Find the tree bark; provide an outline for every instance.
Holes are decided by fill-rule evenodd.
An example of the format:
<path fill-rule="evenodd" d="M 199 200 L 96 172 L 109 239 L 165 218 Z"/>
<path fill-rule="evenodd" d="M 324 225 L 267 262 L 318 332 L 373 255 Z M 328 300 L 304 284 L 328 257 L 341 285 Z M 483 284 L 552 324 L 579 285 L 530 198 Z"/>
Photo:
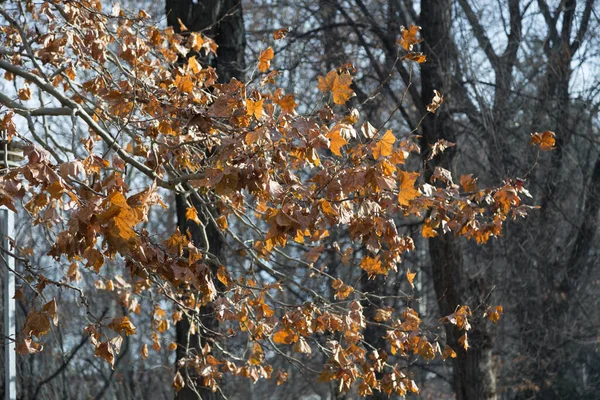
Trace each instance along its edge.
<path fill-rule="evenodd" d="M 465 352 L 457 342 L 462 333 L 451 325 L 445 325 L 447 344 L 456 351 L 457 357 L 452 359 L 453 379 L 453 387 L 457 400 L 469 400 L 496 399 L 495 373 L 492 361 L 493 334 L 486 329 L 485 321 L 475 318 L 471 321 L 472 329 L 469 333 L 469 350 Z M 434 88 L 445 95 L 448 102 L 453 78 L 453 66 L 457 62 L 451 35 L 452 14 L 452 0 L 422 0 L 421 7 L 420 26 L 428 27 L 422 31 L 425 52 L 428 61 L 421 65 L 421 85 L 424 107 L 432 97 Z M 458 306 L 479 304 L 488 292 L 488 287 L 484 279 L 474 279 L 470 277 L 464 265 L 459 244 L 453 236 L 442 234 L 429 242 L 431 264 L 435 290 L 441 315 L 448 315 L 456 311 Z M 422 151 L 424 161 L 429 155 L 430 146 L 441 138 L 456 143 L 456 134 L 451 116 L 448 112 L 447 106 L 443 106 L 433 114 L 429 114 L 423 121 Z M 425 176 L 428 181 L 436 165 L 451 171 L 454 154 L 453 147 L 427 164 Z"/>
<path fill-rule="evenodd" d="M 232 78 L 242 79 L 245 71 L 244 53 L 246 43 L 241 0 L 206 0 L 202 1 L 182 0 L 166 0 L 167 23 L 177 32 L 181 34 L 181 23 L 190 31 L 201 32 L 213 38 L 218 46 L 216 59 L 206 60 L 216 68 L 220 83 L 229 82 Z M 202 325 L 207 329 L 196 334 L 190 334 L 190 322 L 186 317 L 176 324 L 176 338 L 178 345 L 176 356 L 176 363 L 188 356 L 198 354 L 206 339 L 217 326 L 217 322 L 212 314 L 212 308 L 209 304 L 200 310 Z M 204 233 L 199 225 L 186 219 L 185 213 L 190 200 L 179 194 L 176 200 L 178 227 L 182 233 L 190 232 L 192 242 L 199 247 L 204 247 Z M 195 207 L 199 218 L 205 226 L 211 253 L 220 260 L 222 255 L 223 241 L 218 229 L 204 214 L 203 209 L 214 214 L 215 210 L 192 200 L 191 206 Z M 219 395 L 203 387 L 201 379 L 196 378 L 197 393 L 187 385 L 175 395 L 177 400 L 206 399 L 217 399 Z M 213 271 L 218 265 L 211 265 Z M 187 371 L 193 376 L 193 371 Z"/>

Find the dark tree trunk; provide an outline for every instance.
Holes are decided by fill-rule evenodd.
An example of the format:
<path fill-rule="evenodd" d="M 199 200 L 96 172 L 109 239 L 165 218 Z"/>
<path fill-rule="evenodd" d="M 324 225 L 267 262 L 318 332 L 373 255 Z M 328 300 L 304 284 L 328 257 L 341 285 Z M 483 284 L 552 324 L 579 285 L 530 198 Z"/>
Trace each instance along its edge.
<path fill-rule="evenodd" d="M 452 0 L 422 0 L 420 25 L 426 27 L 422 32 L 427 62 L 421 65 L 422 98 L 425 105 L 431 100 L 434 88 L 445 95 L 448 103 L 453 76 L 453 67 L 457 63 L 451 37 L 452 11 Z M 469 349 L 466 353 L 457 342 L 462 333 L 450 324 L 446 326 L 447 343 L 455 350 L 458 356 L 452 360 L 453 376 L 453 387 L 457 400 L 469 400 L 496 399 L 495 375 L 492 360 L 493 335 L 486 329 L 485 322 L 475 318 L 471 321 L 472 329 L 469 333 Z M 489 291 L 484 279 L 471 279 L 464 265 L 458 241 L 452 235 L 440 235 L 429 242 L 434 285 L 440 311 L 443 316 L 451 314 L 461 305 L 478 305 Z M 430 145 L 441 139 L 456 142 L 454 124 L 446 106 L 442 106 L 435 114 L 428 115 L 423 122 L 422 146 L 424 159 L 428 158 Z M 454 153 L 452 148 L 427 164 L 426 179 L 430 177 L 434 167 L 438 166 L 451 170 Z"/>
<path fill-rule="evenodd" d="M 243 79 L 245 67 L 244 56 L 246 41 L 241 0 L 206 0 L 202 1 L 182 0 L 166 0 L 167 23 L 180 33 L 180 20 L 189 31 L 201 32 L 213 38 L 218 45 L 217 58 L 208 60 L 216 69 L 220 82 L 229 82 L 232 78 Z M 206 234 L 211 254 L 222 260 L 223 239 L 218 229 L 205 215 L 206 211 L 214 213 L 212 206 L 203 205 L 179 195 L 176 200 L 178 226 L 181 232 L 190 232 L 193 243 L 200 248 L 205 247 L 204 233 L 199 225 L 186 219 L 186 210 L 190 205 L 196 208 L 199 218 L 206 227 Z M 202 326 L 207 329 L 194 335 L 190 334 L 190 322 L 186 317 L 176 324 L 177 362 L 187 356 L 197 354 L 211 331 L 215 330 L 217 322 L 212 313 L 212 308 L 208 305 L 200 310 Z M 200 378 L 194 383 L 198 389 L 198 394 L 187 385 L 176 394 L 177 400 L 204 399 L 214 399 L 221 397 L 204 387 Z M 193 377 L 193 371 L 186 371 Z M 218 265 L 210 265 L 214 269 Z"/>

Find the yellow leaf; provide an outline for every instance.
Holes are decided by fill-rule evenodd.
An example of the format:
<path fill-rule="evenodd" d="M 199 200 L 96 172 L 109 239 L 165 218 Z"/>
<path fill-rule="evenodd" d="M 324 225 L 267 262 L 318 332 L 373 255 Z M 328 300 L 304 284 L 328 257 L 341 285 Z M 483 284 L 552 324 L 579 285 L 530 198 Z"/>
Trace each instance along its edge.
<path fill-rule="evenodd" d="M 223 285 L 227 287 L 231 284 L 231 280 L 228 273 L 227 272 L 225 266 L 221 265 L 220 265 L 217 270 L 217 278 Z"/>
<path fill-rule="evenodd" d="M 196 208 L 192 206 L 193 207 L 188 207 L 186 210 L 186 220 L 190 220 L 195 222 L 197 225 L 201 225 L 201 221 L 199 220 Z"/>
<path fill-rule="evenodd" d="M 430 220 L 426 220 L 422 228 L 422 236 L 425 238 L 429 238 L 436 237 L 438 234 L 430 224 Z"/>
<path fill-rule="evenodd" d="M 333 100 L 335 104 L 343 105 L 352 97 L 356 94 L 353 91 L 350 87 L 352 83 L 353 77 L 348 73 L 338 74 L 337 70 L 332 70 L 324 77 L 320 76 L 318 79 L 318 89 L 322 92 L 332 92 L 333 96 Z"/>
<path fill-rule="evenodd" d="M 259 72 L 267 72 L 270 67 L 270 63 L 274 56 L 274 52 L 272 48 L 273 47 L 269 47 L 261 53 L 259 57 L 259 61 L 258 68 Z"/>
<path fill-rule="evenodd" d="M 368 257 L 370 256 L 365 256 L 360 263 L 360 267 L 368 273 L 369 277 L 373 277 L 378 274 L 387 275 L 388 271 L 383 267 L 380 260 L 378 255 L 376 258 Z"/>
<path fill-rule="evenodd" d="M 184 93 L 192 93 L 194 88 L 194 85 L 190 77 L 186 76 L 180 76 L 180 75 L 176 77 L 175 82 L 174 82 L 178 90 Z"/>
<path fill-rule="evenodd" d="M 458 340 L 459 345 L 460 345 L 464 348 L 465 352 L 469 347 L 467 333 L 465 332 Z"/>
<path fill-rule="evenodd" d="M 335 155 L 340 156 L 342 155 L 340 149 L 345 145 L 349 143 L 341 136 L 341 135 L 339 130 L 334 130 L 329 133 L 327 137 L 330 139 L 330 149 Z"/>
<path fill-rule="evenodd" d="M 413 172 L 407 172 L 398 170 L 398 178 L 400 182 L 398 198 L 399 205 L 408 206 L 411 201 L 420 196 L 419 192 L 414 186 L 418 177 L 419 177 L 419 173 Z"/>
<path fill-rule="evenodd" d="M 263 350 L 261 346 L 258 342 L 255 342 L 250 356 L 248 362 L 252 365 L 260 365 L 264 360 L 264 354 Z"/>
<path fill-rule="evenodd" d="M 201 65 L 197 61 L 195 56 L 193 56 L 188 59 L 188 65 L 190 69 L 194 74 L 198 74 L 202 69 Z"/>
<path fill-rule="evenodd" d="M 406 273 L 406 277 L 408 281 L 412 288 L 414 288 L 414 286 L 413 282 L 415 277 L 417 273 L 415 272 L 411 272 L 409 268 Z"/>
<path fill-rule="evenodd" d="M 247 115 L 250 116 L 254 116 L 257 120 L 259 119 L 263 116 L 264 110 L 263 105 L 264 99 L 259 100 L 255 101 L 248 99 L 246 100 L 247 108 Z"/>
<path fill-rule="evenodd" d="M 373 149 L 373 155 L 375 159 L 379 159 L 382 156 L 388 156 L 392 154 L 393 148 L 393 144 L 395 143 L 396 139 L 391 130 L 388 130 L 381 139 L 375 145 Z"/>

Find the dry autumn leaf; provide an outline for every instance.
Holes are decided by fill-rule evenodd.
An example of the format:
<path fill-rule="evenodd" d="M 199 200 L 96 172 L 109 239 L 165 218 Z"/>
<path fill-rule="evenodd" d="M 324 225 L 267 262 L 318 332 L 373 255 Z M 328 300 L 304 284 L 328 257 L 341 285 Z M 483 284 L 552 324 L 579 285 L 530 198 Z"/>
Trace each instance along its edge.
<path fill-rule="evenodd" d="M 356 95 L 350 87 L 353 79 L 349 73 L 344 73 L 340 74 L 335 70 L 331 70 L 325 77 L 321 76 L 318 79 L 318 89 L 322 92 L 331 92 L 333 96 L 333 100 L 335 104 L 343 105 L 351 98 Z"/>
<path fill-rule="evenodd" d="M 378 159 L 381 157 L 386 157 L 392 154 L 393 150 L 393 146 L 396 141 L 395 137 L 391 130 L 387 130 L 381 139 L 374 145 L 373 150 L 373 158 Z"/>
<path fill-rule="evenodd" d="M 411 272 L 409 268 L 406 273 L 406 277 L 412 289 L 413 288 L 414 290 L 414 286 L 413 282 L 415 277 L 417 273 L 415 272 Z"/>
<path fill-rule="evenodd" d="M 280 40 L 286 37 L 290 30 L 289 28 L 281 28 L 272 32 L 272 37 L 273 35 L 274 40 Z"/>
<path fill-rule="evenodd" d="M 114 318 L 107 326 L 107 327 L 111 329 L 118 333 L 124 333 L 128 336 L 136 333 L 135 330 L 136 329 L 127 316 L 122 316 Z"/>
<path fill-rule="evenodd" d="M 274 57 L 274 50 L 269 46 L 268 48 L 261 52 L 260 56 L 259 57 L 259 61 L 258 68 L 259 72 L 266 72 L 269 70 L 271 61 Z"/>
<path fill-rule="evenodd" d="M 401 45 L 406 51 L 412 51 L 414 45 L 419 43 L 423 40 L 416 37 L 421 29 L 421 26 L 412 25 L 407 28 L 403 26 L 401 28 L 401 36 L 396 43 Z"/>
<path fill-rule="evenodd" d="M 435 113 L 438 108 L 440 107 L 443 102 L 443 96 L 436 90 L 434 90 L 434 96 L 431 101 L 431 102 L 427 107 L 427 111 L 431 113 Z"/>
<path fill-rule="evenodd" d="M 532 133 L 531 135 L 530 144 L 539 146 L 541 150 L 545 151 L 552 150 L 555 148 L 556 141 L 555 137 L 555 133 L 550 131 L 546 131 L 542 133 Z"/>
<path fill-rule="evenodd" d="M 420 193 L 414 186 L 419 176 L 419 174 L 415 172 L 407 172 L 398 170 L 398 180 L 400 184 L 399 186 L 398 201 L 400 205 L 405 206 L 410 205 L 410 202 L 420 196 Z"/>
<path fill-rule="evenodd" d="M 294 343 L 297 339 L 297 335 L 289 329 L 288 328 L 284 328 L 273 335 L 273 341 L 278 344 L 290 344 Z"/>

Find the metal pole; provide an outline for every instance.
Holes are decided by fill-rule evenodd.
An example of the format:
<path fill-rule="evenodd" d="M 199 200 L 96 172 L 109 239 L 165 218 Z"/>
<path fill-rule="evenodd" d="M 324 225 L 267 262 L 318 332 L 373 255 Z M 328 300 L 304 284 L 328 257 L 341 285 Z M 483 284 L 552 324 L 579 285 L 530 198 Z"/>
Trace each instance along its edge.
<path fill-rule="evenodd" d="M 4 253 L 3 258 L 5 264 L 3 269 L 4 299 L 4 325 L 5 379 L 5 400 L 17 400 L 16 366 L 16 340 L 15 302 L 14 298 L 15 292 L 15 277 L 11 270 L 15 270 L 15 262 L 14 258 Z M 2 240 L 2 245 L 4 249 L 10 249 L 9 244 L 8 237 L 14 238 L 14 213 L 5 207 L 0 207 L 0 233 Z"/>

